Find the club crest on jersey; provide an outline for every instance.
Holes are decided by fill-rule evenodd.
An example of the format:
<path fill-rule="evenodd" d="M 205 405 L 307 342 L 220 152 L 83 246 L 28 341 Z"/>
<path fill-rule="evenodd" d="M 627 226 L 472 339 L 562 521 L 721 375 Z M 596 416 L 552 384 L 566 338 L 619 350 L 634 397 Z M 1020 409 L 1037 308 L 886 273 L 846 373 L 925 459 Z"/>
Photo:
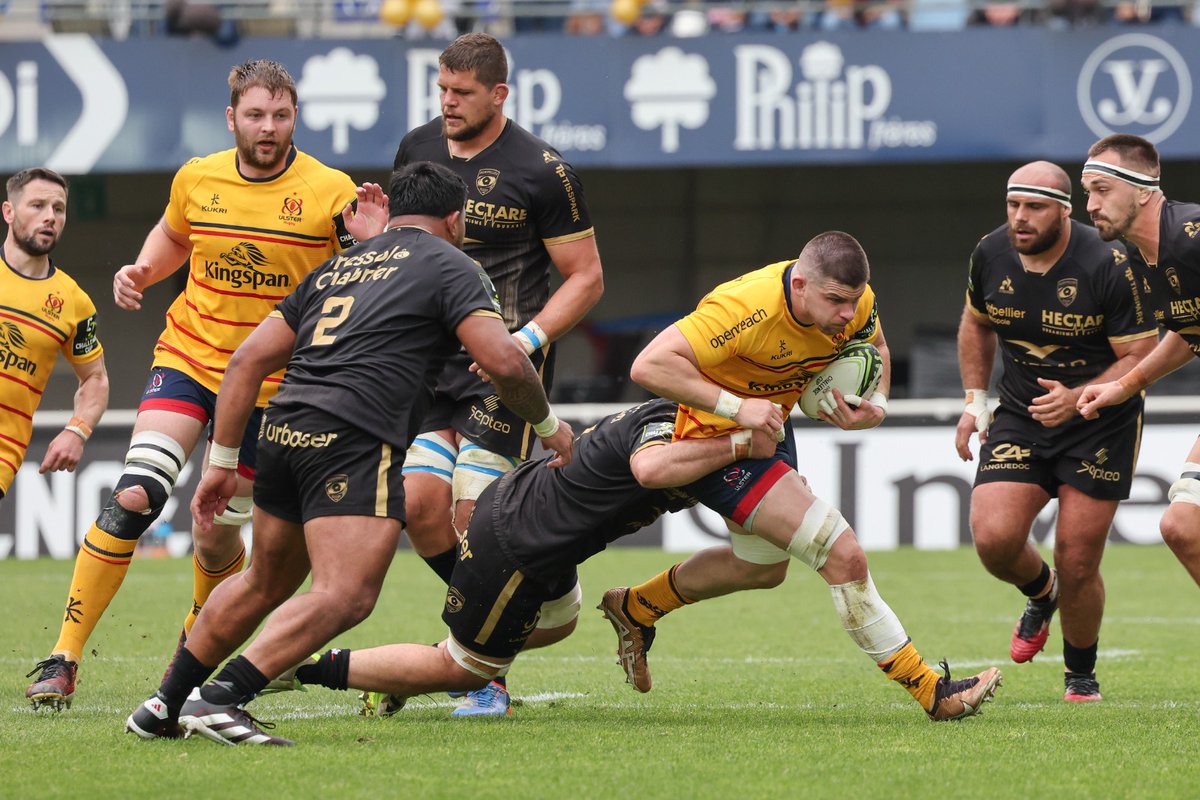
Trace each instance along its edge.
<path fill-rule="evenodd" d="M 343 474 L 337 474 L 327 479 L 325 483 L 325 490 L 328 497 L 335 503 L 339 502 L 347 495 L 349 479 L 347 475 Z"/>
<path fill-rule="evenodd" d="M 500 175 L 499 170 L 491 168 L 483 168 L 477 173 L 475 181 L 475 186 L 480 195 L 486 195 L 495 188 L 498 183 Z"/>
<path fill-rule="evenodd" d="M 1200 232 L 1200 223 L 1193 221 L 1189 221 L 1184 224 L 1183 229 L 1186 235 L 1190 238 L 1195 238 Z"/>
<path fill-rule="evenodd" d="M 1073 304 L 1078 295 L 1078 280 L 1075 278 L 1064 278 L 1058 282 L 1056 293 L 1059 301 L 1064 307 L 1068 307 Z"/>
<path fill-rule="evenodd" d="M 302 222 L 302 209 L 303 199 L 294 195 L 284 198 L 280 212 L 279 219 L 283 221 L 298 222 Z"/>
<path fill-rule="evenodd" d="M 56 320 L 60 319 L 65 302 L 61 295 L 56 292 L 51 292 L 47 297 L 42 308 L 43 312 L 48 316 Z"/>
<path fill-rule="evenodd" d="M 1182 295 L 1182 289 L 1178 274 L 1174 267 L 1167 267 L 1164 272 L 1164 274 L 1171 289 L 1178 295 Z"/>
<path fill-rule="evenodd" d="M 462 611 L 465 606 L 465 598 L 455 587 L 451 586 L 448 590 L 445 603 L 445 608 L 447 612 L 453 614 Z"/>

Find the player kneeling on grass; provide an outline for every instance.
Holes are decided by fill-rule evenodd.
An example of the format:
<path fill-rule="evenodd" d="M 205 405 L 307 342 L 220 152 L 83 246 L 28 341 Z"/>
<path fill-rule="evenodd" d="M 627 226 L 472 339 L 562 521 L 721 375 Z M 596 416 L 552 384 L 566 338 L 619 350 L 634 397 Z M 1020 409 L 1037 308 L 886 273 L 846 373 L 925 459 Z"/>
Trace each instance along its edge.
<path fill-rule="evenodd" d="M 899 619 L 878 593 L 869 572 L 866 556 L 841 512 L 814 496 L 797 471 L 797 455 L 787 415 L 818 371 L 858 342 L 869 342 L 879 351 L 881 378 L 869 398 L 852 397 L 834 388 L 818 404 L 821 419 L 845 431 L 877 427 L 885 417 L 890 364 L 865 252 L 853 237 L 833 230 L 810 239 L 797 259 L 772 264 L 716 287 L 693 312 L 659 334 L 634 361 L 630 377 L 650 391 L 681 403 L 673 434 L 678 441 L 701 440 L 745 428 L 775 435 L 781 442 L 772 457 L 740 463 L 686 487 L 687 492 L 726 518 L 733 546 L 706 549 L 639 586 L 608 590 L 601 606 L 619 635 L 618 654 L 630 683 L 643 693 L 652 687 L 646 657 L 658 618 L 688 603 L 750 588 L 768 588 L 781 583 L 793 556 L 814 570 L 830 585 L 834 607 L 846 632 L 889 678 L 903 686 L 935 721 L 973 715 L 1002 680 L 996 667 L 958 681 L 939 677 L 919 655 Z"/>

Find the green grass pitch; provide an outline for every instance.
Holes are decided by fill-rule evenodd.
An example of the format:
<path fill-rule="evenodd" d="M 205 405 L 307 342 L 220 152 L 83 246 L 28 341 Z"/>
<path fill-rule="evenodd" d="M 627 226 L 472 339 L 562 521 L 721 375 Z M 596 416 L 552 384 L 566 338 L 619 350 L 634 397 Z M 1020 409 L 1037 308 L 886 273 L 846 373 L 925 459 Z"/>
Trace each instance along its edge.
<path fill-rule="evenodd" d="M 1103 565 L 1109 595 L 1097 669 L 1105 700 L 1082 706 L 1062 702 L 1061 638 L 1055 625 L 1047 650 L 1029 665 L 1008 662 L 1008 638 L 1022 605 L 1019 594 L 986 575 L 972 551 L 922 552 L 911 550 L 870 554 L 873 576 L 928 662 L 947 657 L 957 677 L 996 663 L 1005 682 L 982 716 L 953 723 L 931 724 L 901 688 L 886 680 L 839 628 L 824 582 L 796 563 L 782 588 L 711 600 L 665 618 L 649 659 L 656 688 L 645 696 L 626 685 L 613 657 L 615 636 L 594 605 L 607 587 L 643 580 L 674 560 L 658 550 L 618 549 L 597 556 L 581 570 L 586 602 L 578 630 L 567 642 L 520 657 L 509 678 L 517 705 L 510 720 L 451 720 L 446 696 L 417 697 L 391 720 L 358 717 L 354 695 L 320 689 L 261 698 L 250 709 L 299 744 L 293 748 L 225 748 L 202 739 L 144 742 L 123 732 L 123 718 L 156 687 L 186 609 L 192 572 L 184 560 L 138 560 L 89 646 L 73 709 L 33 713 L 24 701 L 25 673 L 53 645 L 72 563 L 0 561 L 0 710 L 0 798 L 236 797 L 580 798 L 807 797 L 1183 798 L 1200 796 L 1200 592 L 1165 547 L 1112 546 Z M 352 648 L 391 641 L 440 640 L 442 592 L 433 574 L 409 551 L 398 553 L 374 616 L 333 644 Z"/>

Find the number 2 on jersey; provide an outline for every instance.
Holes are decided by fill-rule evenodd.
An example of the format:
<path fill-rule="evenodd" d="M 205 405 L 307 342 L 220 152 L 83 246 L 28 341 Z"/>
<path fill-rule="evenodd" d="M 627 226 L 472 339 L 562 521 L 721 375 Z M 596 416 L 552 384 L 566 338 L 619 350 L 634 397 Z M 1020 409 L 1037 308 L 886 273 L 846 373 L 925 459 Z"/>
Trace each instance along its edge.
<path fill-rule="evenodd" d="M 313 333 L 312 346 L 322 346 L 331 344 L 336 340 L 336 335 L 330 334 L 332 330 L 346 321 L 355 298 L 351 296 L 347 297 L 334 297 L 327 298 L 321 310 L 322 317 L 318 322 Z"/>

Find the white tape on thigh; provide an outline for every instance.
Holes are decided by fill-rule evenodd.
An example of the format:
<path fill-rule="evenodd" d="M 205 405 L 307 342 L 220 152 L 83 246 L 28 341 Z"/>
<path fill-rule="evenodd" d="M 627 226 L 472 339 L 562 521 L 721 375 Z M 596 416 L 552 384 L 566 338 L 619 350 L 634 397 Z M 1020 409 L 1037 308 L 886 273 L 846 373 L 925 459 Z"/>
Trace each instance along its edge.
<path fill-rule="evenodd" d="M 1180 502 L 1189 503 L 1200 506 L 1200 479 L 1195 476 L 1200 476 L 1200 465 L 1193 462 L 1188 462 L 1184 464 L 1181 478 L 1174 482 L 1168 490 L 1168 499 L 1170 503 Z"/>
<path fill-rule="evenodd" d="M 464 443 L 454 464 L 452 486 L 453 500 L 456 505 L 460 500 L 475 501 L 487 486 L 502 475 L 513 469 L 521 463 L 521 459 L 500 455 L 468 443 Z"/>
<path fill-rule="evenodd" d="M 813 502 L 793 536 L 786 551 L 815 570 L 819 570 L 824 566 L 830 550 L 838 538 L 849 526 L 838 510 L 818 498 L 814 498 Z"/>
<path fill-rule="evenodd" d="M 541 606 L 537 629 L 552 629 L 562 627 L 578 618 L 583 596 L 581 586 L 577 579 L 572 589 L 559 598 L 544 602 Z"/>
<path fill-rule="evenodd" d="M 830 587 L 835 608 L 843 627 L 860 648 L 877 663 L 883 663 L 898 652 L 908 642 L 908 637 L 899 619 L 877 592 L 869 573 L 865 579 Z"/>
<path fill-rule="evenodd" d="M 158 483 L 170 494 L 184 464 L 187 460 L 187 455 L 182 446 L 169 436 L 155 431 L 148 430 L 133 434 L 125 459 L 125 473 L 147 477 Z"/>
<path fill-rule="evenodd" d="M 213 522 L 216 524 L 234 526 L 239 527 L 250 523 L 252 519 L 253 503 L 252 496 L 235 496 L 229 499 L 225 512 L 214 516 Z"/>
<path fill-rule="evenodd" d="M 790 559 L 790 554 L 768 541 L 746 530 L 746 528 L 726 519 L 726 525 L 729 531 L 732 550 L 735 557 L 746 562 L 759 565 L 767 565 L 781 563 Z"/>
<path fill-rule="evenodd" d="M 418 436 L 407 450 L 402 472 L 406 474 L 419 472 L 431 474 L 451 484 L 455 461 L 458 455 L 458 448 L 440 435 L 430 432 Z"/>
<path fill-rule="evenodd" d="M 455 662 L 465 670 L 486 680 L 504 676 L 510 668 L 512 661 L 490 661 L 462 646 L 451 634 L 447 639 L 447 650 Z"/>

